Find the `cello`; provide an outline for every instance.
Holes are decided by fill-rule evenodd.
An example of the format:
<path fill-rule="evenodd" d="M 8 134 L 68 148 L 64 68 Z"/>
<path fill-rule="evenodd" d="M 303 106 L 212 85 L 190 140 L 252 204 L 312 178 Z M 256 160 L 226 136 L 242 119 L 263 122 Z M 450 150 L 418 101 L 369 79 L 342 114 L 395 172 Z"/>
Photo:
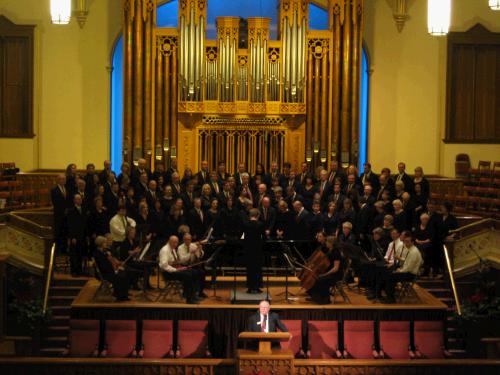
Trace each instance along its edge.
<path fill-rule="evenodd" d="M 317 280 L 319 276 L 327 271 L 330 265 L 330 261 L 324 252 L 320 249 L 315 250 L 311 256 L 307 260 L 302 269 L 298 275 L 302 289 L 309 290 L 313 287 Z"/>

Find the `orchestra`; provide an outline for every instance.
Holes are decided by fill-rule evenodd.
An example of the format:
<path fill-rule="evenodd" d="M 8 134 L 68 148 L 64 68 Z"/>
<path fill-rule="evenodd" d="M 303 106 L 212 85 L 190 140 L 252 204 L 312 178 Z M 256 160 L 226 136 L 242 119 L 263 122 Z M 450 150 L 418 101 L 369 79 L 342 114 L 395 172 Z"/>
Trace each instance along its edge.
<path fill-rule="evenodd" d="M 69 249 L 73 273 L 82 273 L 81 263 L 91 258 L 104 264 L 104 259 L 99 252 L 108 245 L 111 257 L 120 262 L 127 260 L 125 272 L 128 284 L 137 289 L 141 276 L 144 290 L 150 288 L 149 277 L 158 265 L 165 280 L 179 280 L 183 286 L 183 294 L 187 303 L 197 303 L 206 296 L 204 291 L 206 258 L 211 258 L 212 271 L 234 257 L 227 254 L 239 251 L 244 254 L 243 265 L 246 269 L 247 293 L 262 293 L 266 252 L 270 249 L 279 255 L 290 242 L 297 251 L 287 254 L 296 267 L 301 286 L 313 302 L 320 304 L 330 303 L 330 290 L 338 281 L 357 282 L 365 289 L 367 298 L 389 303 L 394 302 L 394 282 L 412 279 L 424 269 L 430 274 L 441 275 L 443 267 L 439 246 L 457 224 L 450 205 L 443 206 L 444 216 L 437 210 L 436 204 L 429 199 L 429 184 L 420 167 L 416 167 L 415 180 L 406 173 L 404 163 L 398 163 L 398 173 L 393 177 L 387 167 L 379 177 L 367 162 L 359 177 L 355 165 L 344 170 L 333 160 L 328 170 L 320 166 L 314 170 L 305 162 L 298 173 L 288 164 L 280 171 L 277 163 L 272 163 L 268 174 L 260 164 L 253 176 L 241 162 L 234 177 L 228 173 L 223 162 L 217 164 L 217 170 L 211 171 L 206 161 L 201 163 L 202 168 L 195 174 L 187 167 L 182 177 L 178 170 L 158 165 L 152 173 L 143 158 L 135 166 L 122 165 L 120 174 L 116 176 L 109 160 L 97 180 L 97 172 L 88 167 L 85 175 L 79 176 L 74 165 L 68 167 L 65 175 L 59 176 L 52 195 L 58 228 L 56 241 L 60 252 Z M 105 243 L 97 246 L 97 238 L 106 238 Z M 93 191 L 84 182 L 92 181 Z M 119 285 L 119 293 L 129 289 Z M 116 275 L 110 278 L 117 283 Z"/>

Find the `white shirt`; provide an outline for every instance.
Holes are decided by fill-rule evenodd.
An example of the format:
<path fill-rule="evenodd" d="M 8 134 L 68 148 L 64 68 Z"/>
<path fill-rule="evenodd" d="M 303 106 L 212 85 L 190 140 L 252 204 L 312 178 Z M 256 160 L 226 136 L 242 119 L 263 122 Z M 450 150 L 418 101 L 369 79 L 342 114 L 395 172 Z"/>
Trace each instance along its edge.
<path fill-rule="evenodd" d="M 413 245 L 408 249 L 405 247 L 408 251 L 405 260 L 403 264 L 398 270 L 398 272 L 405 273 L 410 273 L 414 275 L 418 275 L 419 270 L 422 263 L 422 257 L 420 252 L 417 247 Z"/>
<path fill-rule="evenodd" d="M 166 245 L 162 247 L 159 253 L 159 266 L 162 270 L 170 273 L 178 271 L 175 267 L 171 266 L 179 261 L 179 260 L 178 256 L 175 251 L 174 248 L 173 250 L 168 242 Z"/>
<path fill-rule="evenodd" d="M 398 238 L 394 241 L 390 242 L 387 249 L 384 259 L 388 262 L 388 264 L 392 266 L 394 264 L 395 256 L 397 256 L 401 257 L 402 253 L 403 246 L 403 242 Z"/>
<path fill-rule="evenodd" d="M 262 332 L 262 326 L 264 323 L 264 318 L 266 317 L 266 326 L 264 332 L 268 333 L 269 331 L 269 315 L 265 316 L 266 315 L 260 314 L 260 322 L 259 326 L 261 329 Z"/>
<path fill-rule="evenodd" d="M 177 251 L 177 255 L 179 259 L 179 263 L 183 265 L 187 265 L 196 260 L 197 256 L 196 255 L 198 252 L 198 247 L 195 243 L 191 243 L 188 249 L 185 243 L 184 243 L 179 246 Z M 201 256 L 203 256 L 203 250 L 201 250 Z"/>
<path fill-rule="evenodd" d="M 125 239 L 126 231 L 126 227 L 129 226 L 136 227 L 136 222 L 132 218 L 124 216 L 117 214 L 110 220 L 110 231 L 112 240 L 116 242 L 120 242 Z"/>

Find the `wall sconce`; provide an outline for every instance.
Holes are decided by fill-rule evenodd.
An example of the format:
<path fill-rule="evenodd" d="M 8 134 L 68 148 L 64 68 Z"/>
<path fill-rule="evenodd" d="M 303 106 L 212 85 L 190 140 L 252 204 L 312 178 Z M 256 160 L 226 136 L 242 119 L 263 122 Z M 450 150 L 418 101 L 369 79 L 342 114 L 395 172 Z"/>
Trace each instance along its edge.
<path fill-rule="evenodd" d="M 88 7 L 87 0 L 50 0 L 50 4 L 51 18 L 53 24 L 63 25 L 67 25 L 70 21 L 72 16 L 74 16 L 79 24 L 80 28 L 84 27 L 89 12 Z M 75 4 L 74 10 L 72 12 L 72 5 L 73 1 Z"/>
<path fill-rule="evenodd" d="M 451 0 L 428 0 L 428 31 L 431 35 L 436 36 L 442 36 L 447 34 L 449 30 L 450 23 L 451 5 Z"/>
<path fill-rule="evenodd" d="M 313 142 L 313 151 L 315 154 L 319 153 L 319 150 L 320 146 L 319 142 Z"/>
<path fill-rule="evenodd" d="M 171 148 L 171 154 L 170 152 L 171 159 L 176 158 L 177 156 L 176 152 L 176 148 L 177 147 L 173 146 Z"/>
<path fill-rule="evenodd" d="M 321 150 L 320 153 L 320 159 L 321 163 L 326 163 L 327 159 L 327 151 L 325 150 Z"/>
<path fill-rule="evenodd" d="M 76 8 L 73 14 L 75 17 L 81 29 L 82 28 L 83 28 L 86 22 L 87 17 L 89 12 L 88 9 L 87 0 L 76 0 Z"/>
<path fill-rule="evenodd" d="M 499 11 L 500 9 L 500 0 L 489 0 L 489 5 L 490 9 L 494 10 L 495 11 Z"/>
<path fill-rule="evenodd" d="M 71 5 L 72 0 L 50 0 L 50 6 L 51 20 L 53 24 L 62 25 L 69 24 L 71 16 L 71 9 L 72 3 Z"/>
<path fill-rule="evenodd" d="M 393 17 L 395 21 L 398 32 L 400 32 L 401 33 L 409 16 L 407 12 L 407 0 L 396 0 L 395 3 L 395 8 L 393 13 Z"/>
<path fill-rule="evenodd" d="M 155 149 L 155 159 L 159 161 L 161 161 L 163 158 L 163 150 L 161 146 L 162 145 L 157 145 Z"/>
<path fill-rule="evenodd" d="M 163 143 L 163 150 L 166 152 L 168 152 L 170 147 L 169 140 L 169 138 L 164 138 Z"/>
<path fill-rule="evenodd" d="M 306 152 L 306 160 L 309 164 L 312 160 L 312 151 L 311 149 L 307 149 Z"/>

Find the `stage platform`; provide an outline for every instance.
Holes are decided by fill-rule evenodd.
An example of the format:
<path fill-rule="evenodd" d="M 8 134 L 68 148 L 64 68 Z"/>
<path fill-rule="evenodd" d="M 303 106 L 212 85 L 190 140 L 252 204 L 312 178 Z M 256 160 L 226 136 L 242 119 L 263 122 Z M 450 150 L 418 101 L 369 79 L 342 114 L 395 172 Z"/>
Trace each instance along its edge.
<path fill-rule="evenodd" d="M 249 316 L 258 309 L 256 304 L 232 304 L 231 298 L 234 282 L 233 277 L 217 277 L 217 290 L 207 289 L 208 298 L 195 305 L 188 305 L 178 296 L 165 299 L 159 298 L 161 290 L 153 290 L 145 296 L 139 291 L 130 291 L 130 301 L 114 302 L 110 295 L 95 295 L 100 283 L 96 280 L 89 280 L 71 306 L 71 318 L 82 319 L 132 319 L 140 321 L 146 319 L 166 319 L 175 321 L 182 320 L 207 320 L 209 324 L 209 334 L 210 340 L 217 354 L 223 357 L 230 357 L 237 346 L 237 334 L 244 330 Z M 285 277 L 269 277 L 269 292 L 271 296 L 273 311 L 278 312 L 282 320 L 302 320 L 304 325 L 309 320 L 370 320 L 374 321 L 387 320 L 445 320 L 448 307 L 424 289 L 416 285 L 414 294 L 401 303 L 393 304 L 375 303 L 367 299 L 355 285 L 345 288 L 349 303 L 339 295 L 331 298 L 334 303 L 327 305 L 318 305 L 306 300 L 306 293 L 300 290 L 299 280 L 294 277 L 289 278 L 289 302 L 285 298 Z M 245 292 L 245 277 L 237 277 L 237 291 Z M 153 285 L 156 279 L 151 278 Z M 159 288 L 164 288 L 162 282 Z"/>

